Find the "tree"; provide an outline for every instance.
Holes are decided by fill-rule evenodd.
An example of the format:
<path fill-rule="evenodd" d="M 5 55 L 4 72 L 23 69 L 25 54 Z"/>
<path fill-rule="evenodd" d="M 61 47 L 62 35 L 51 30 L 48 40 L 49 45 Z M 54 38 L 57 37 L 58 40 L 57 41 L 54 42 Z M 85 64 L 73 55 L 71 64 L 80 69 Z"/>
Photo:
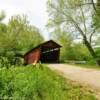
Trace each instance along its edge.
<path fill-rule="evenodd" d="M 5 12 L 3 11 L 1 12 L 0 13 L 0 35 L 2 35 L 5 31 L 6 33 L 7 28 L 6 30 L 6 25 L 2 22 L 5 18 Z"/>
<path fill-rule="evenodd" d="M 41 35 L 39 31 L 39 29 L 34 26 L 30 25 L 28 19 L 27 21 L 27 16 L 23 15 L 23 16 L 16 15 L 18 16 L 14 16 L 9 20 L 8 27 L 8 35 L 12 36 L 10 37 L 12 38 L 8 39 L 12 41 L 9 41 L 13 43 L 11 48 L 13 49 L 17 49 L 19 50 L 20 48 L 20 51 L 24 50 L 28 50 L 34 47 L 38 44 L 43 41 L 43 37 Z"/>
<path fill-rule="evenodd" d="M 64 62 L 68 60 L 74 60 L 85 61 L 83 60 L 88 61 L 90 62 L 92 59 L 92 58 L 89 53 L 87 49 L 84 45 L 84 44 L 79 43 L 75 42 L 76 41 L 72 39 L 75 37 L 71 36 L 72 35 L 66 32 L 67 31 L 62 30 L 58 27 L 57 27 L 54 32 L 51 33 L 51 38 L 52 38 L 60 44 L 61 44 L 62 48 L 61 49 L 60 59 L 63 63 Z"/>
<path fill-rule="evenodd" d="M 62 47 L 65 47 L 63 48 L 61 48 L 61 53 L 60 60 L 63 61 L 64 61 L 71 58 L 70 56 L 69 58 L 69 53 L 71 53 L 72 46 L 71 48 L 71 46 L 73 42 L 73 38 L 70 34 L 66 33 L 63 29 L 62 31 L 60 27 L 57 27 L 54 32 L 50 33 L 52 34 L 50 35 L 53 40 L 57 41 L 57 43 L 61 44 Z"/>
<path fill-rule="evenodd" d="M 6 12 L 2 11 L 0 13 L 0 24 L 5 17 L 5 13 Z"/>
<path fill-rule="evenodd" d="M 12 64 L 18 64 L 19 57 L 22 57 L 25 52 L 26 54 L 26 52 L 34 47 L 43 41 L 43 37 L 41 35 L 39 31 L 39 29 L 32 25 L 30 25 L 28 19 L 27 21 L 27 16 L 23 15 L 24 16 L 16 15 L 14 16 L 12 16 L 9 21 L 7 25 L 6 24 L 6 29 L 8 30 L 4 31 L 2 29 L 2 33 L 1 31 L 2 35 L 0 37 L 0 56 L 1 54 L 3 58 L 4 56 L 6 60 L 7 57 L 8 62 Z M 0 27 L 1 29 L 1 25 Z"/>
<path fill-rule="evenodd" d="M 97 2 L 95 4 L 93 0 L 92 0 L 94 10 L 93 13 L 93 17 L 94 25 L 93 26 L 97 28 L 95 29 L 98 29 L 100 33 L 100 0 L 97 0 Z"/>
<path fill-rule="evenodd" d="M 3 45 L 3 42 L 1 42 L 5 39 L 3 38 L 7 31 L 7 26 L 2 22 L 5 18 L 5 14 L 4 11 L 0 12 L 0 52 Z"/>
<path fill-rule="evenodd" d="M 73 1 L 75 0 L 58 0 L 52 1 L 54 0 L 48 0 L 48 10 L 50 18 L 49 19 L 49 24 L 47 24 L 54 27 L 52 28 L 54 28 L 59 25 L 59 27 L 63 28 L 65 31 L 65 28 L 68 32 L 72 33 L 76 38 L 76 36 L 79 37 L 81 36 L 81 38 L 83 41 L 83 42 L 88 49 L 90 53 L 94 59 L 97 63 L 99 66 L 100 64 L 100 59 L 97 59 L 97 56 L 93 49 L 91 44 L 92 38 L 93 37 L 95 32 L 95 28 L 91 26 L 93 25 L 92 17 L 92 13 L 91 15 L 93 8 L 93 7 L 91 4 L 90 6 L 84 5 L 85 0 L 83 1 L 79 0 Z M 91 10 L 88 10 L 89 9 Z"/>

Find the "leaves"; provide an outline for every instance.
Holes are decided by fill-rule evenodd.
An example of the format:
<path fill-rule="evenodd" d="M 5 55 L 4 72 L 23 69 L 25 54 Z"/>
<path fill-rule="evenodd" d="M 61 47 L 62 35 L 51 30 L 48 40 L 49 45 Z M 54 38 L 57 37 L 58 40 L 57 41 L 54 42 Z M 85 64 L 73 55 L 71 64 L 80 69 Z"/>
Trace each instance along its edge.
<path fill-rule="evenodd" d="M 0 24 L 1 22 L 5 17 L 5 13 L 6 12 L 2 11 L 0 13 Z"/>
<path fill-rule="evenodd" d="M 10 61 L 8 62 L 12 62 L 16 61 L 16 56 L 17 52 L 19 54 L 21 53 L 22 55 L 28 51 L 29 50 L 33 48 L 37 45 L 43 41 L 43 37 L 41 35 L 39 31 L 39 29 L 34 26 L 30 25 L 28 19 L 27 21 L 27 16 L 23 15 L 22 16 L 18 15 L 14 15 L 16 16 L 12 16 L 9 21 L 7 25 L 6 25 L 2 23 L 0 23 L 0 56 L 4 55 L 3 56 L 7 59 Z M 12 53 L 13 51 L 14 55 L 12 55 L 11 51 Z M 8 55 L 6 54 L 11 53 Z M 10 58 L 12 59 L 9 59 Z"/>

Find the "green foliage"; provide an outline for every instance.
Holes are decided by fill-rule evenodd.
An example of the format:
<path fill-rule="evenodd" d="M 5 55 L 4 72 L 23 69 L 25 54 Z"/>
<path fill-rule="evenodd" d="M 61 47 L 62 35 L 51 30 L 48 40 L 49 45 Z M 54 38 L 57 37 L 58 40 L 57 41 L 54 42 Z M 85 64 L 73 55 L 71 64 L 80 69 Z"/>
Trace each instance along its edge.
<path fill-rule="evenodd" d="M 99 21 L 100 17 L 100 0 L 95 1 L 97 2 L 96 6 L 94 3 L 95 7 L 95 10 L 93 16 L 94 27 L 97 27 L 95 28 L 99 30 L 100 33 L 100 19 Z"/>
<path fill-rule="evenodd" d="M 39 30 L 34 26 L 30 25 L 28 21 L 26 16 L 18 16 L 20 15 L 15 16 L 11 17 L 11 18 L 8 23 L 7 30 L 6 36 L 5 34 L 4 37 L 1 37 L 6 39 L 2 41 L 4 42 L 3 45 L 5 48 L 6 49 L 15 50 L 15 51 L 30 50 L 28 49 L 32 48 L 38 44 L 43 41 L 43 39 L 41 35 L 40 34 Z"/>
<path fill-rule="evenodd" d="M 96 100 L 96 98 L 92 92 L 91 92 L 87 89 L 75 84 L 72 84 L 69 80 L 65 81 L 65 79 L 60 76 L 56 74 L 52 71 L 42 65 L 43 66 L 42 70 L 41 68 L 33 68 L 32 66 L 22 67 L 10 68 L 9 70 L 5 69 L 1 69 L 0 72 L 0 99 L 5 99 L 28 100 L 67 100 L 65 99 L 70 100 Z"/>
<path fill-rule="evenodd" d="M 97 58 L 99 61 L 100 57 L 100 48 L 96 48 L 95 51 L 97 55 Z"/>
<path fill-rule="evenodd" d="M 63 48 L 63 51 L 60 53 L 63 53 L 63 57 L 60 59 L 65 60 L 70 60 L 83 61 L 88 61 L 92 60 L 92 58 L 86 47 L 84 45 L 77 43 L 79 44 L 73 44 L 73 45 L 69 47 Z"/>
<path fill-rule="evenodd" d="M 81 60 L 85 61 L 83 60 L 88 61 L 92 59 L 92 58 L 86 47 L 82 44 L 78 43 L 79 44 L 75 44 L 73 47 L 74 52 L 73 50 L 75 56 L 73 56 L 77 59 L 75 60 Z"/>
<path fill-rule="evenodd" d="M 18 65 L 23 63 L 20 63 L 21 58 L 19 57 L 23 57 L 20 55 L 24 55 L 27 51 L 31 49 L 43 41 L 43 38 L 40 33 L 38 29 L 34 26 L 30 25 L 28 19 L 27 21 L 27 16 L 23 15 L 24 16 L 16 15 L 14 16 L 12 16 L 9 21 L 7 25 L 6 25 L 2 23 L 0 23 L 0 52 L 1 64 L 4 64 L 1 66 L 6 66 L 15 65 L 17 64 Z"/>
<path fill-rule="evenodd" d="M 93 38 L 94 37 L 96 39 L 94 36 L 94 35 L 96 36 L 95 31 L 97 30 L 93 27 L 93 23 L 92 16 L 93 6 L 90 5 L 92 4 L 87 4 L 90 2 L 87 0 L 58 0 L 52 1 L 54 0 L 48 0 L 47 7 L 48 7 L 49 19 L 47 27 L 53 31 L 54 31 L 53 34 L 54 32 L 58 38 L 58 36 L 60 37 L 62 33 L 59 30 L 58 33 L 55 33 L 55 30 L 59 27 L 60 29 L 61 30 L 65 32 L 66 33 L 62 36 L 67 39 L 65 40 L 64 40 L 66 43 L 67 44 L 66 40 L 68 40 L 69 36 L 65 37 L 67 36 L 65 34 L 69 33 L 71 37 L 72 36 L 73 36 L 72 40 L 76 39 L 75 40 L 81 39 L 81 44 L 85 43 L 83 44 L 87 47 L 86 48 L 79 45 L 73 45 L 73 43 L 71 43 L 68 41 L 69 45 L 70 46 L 63 45 L 62 52 L 61 54 L 63 59 L 76 60 L 91 60 L 91 57 L 91 56 L 95 59 L 92 59 L 93 60 L 97 62 L 99 65 L 99 61 L 98 61 L 95 53 L 93 48 L 92 47 L 91 42 Z M 62 38 L 61 36 L 61 38 L 60 41 Z M 57 41 L 59 41 L 58 39 Z M 64 44 L 63 42 L 62 44 Z M 88 48 L 88 52 L 87 50 Z"/>
<path fill-rule="evenodd" d="M 5 17 L 5 13 L 6 12 L 2 11 L 0 13 L 0 24 L 1 22 Z"/>
<path fill-rule="evenodd" d="M 55 42 L 56 40 L 60 45 L 61 43 L 62 48 L 61 49 L 61 60 L 62 62 L 66 60 L 82 60 L 85 61 L 83 60 L 88 61 L 92 60 L 92 58 L 90 54 L 84 44 L 80 43 L 75 43 L 75 41 L 73 41 L 73 36 L 70 36 L 72 35 L 68 33 L 64 31 L 63 31 L 59 28 L 57 28 L 54 32 L 53 31 L 51 35 L 54 40 L 55 38 Z"/>
<path fill-rule="evenodd" d="M 96 39 L 95 43 L 98 47 L 100 44 L 100 36 Z"/>

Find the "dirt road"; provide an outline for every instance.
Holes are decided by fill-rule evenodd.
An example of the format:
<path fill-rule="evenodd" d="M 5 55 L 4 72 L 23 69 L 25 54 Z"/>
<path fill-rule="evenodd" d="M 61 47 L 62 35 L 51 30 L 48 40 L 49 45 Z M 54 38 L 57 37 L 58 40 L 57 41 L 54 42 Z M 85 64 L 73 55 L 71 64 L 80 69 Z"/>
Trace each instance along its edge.
<path fill-rule="evenodd" d="M 65 78 L 75 81 L 81 83 L 79 84 L 87 85 L 95 89 L 100 90 L 100 70 L 92 69 L 82 68 L 69 65 L 61 64 L 52 64 L 48 65 L 50 69 L 55 70 L 56 70 L 62 73 Z"/>

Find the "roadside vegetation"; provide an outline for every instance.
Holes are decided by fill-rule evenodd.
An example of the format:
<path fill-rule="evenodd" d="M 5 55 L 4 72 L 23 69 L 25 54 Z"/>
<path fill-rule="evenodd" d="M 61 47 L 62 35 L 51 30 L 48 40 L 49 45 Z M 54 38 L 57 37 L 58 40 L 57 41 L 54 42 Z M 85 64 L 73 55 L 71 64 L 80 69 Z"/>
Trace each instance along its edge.
<path fill-rule="evenodd" d="M 0 14 L 0 67 L 4 67 L 8 68 L 13 65 L 22 65 L 23 63 L 23 56 L 25 53 L 39 44 L 44 41 L 43 37 L 42 37 L 40 32 L 38 28 L 34 26 L 29 23 L 27 15 L 15 15 L 10 18 L 7 24 L 3 23 L 4 18 L 5 20 L 6 14 L 2 11 Z"/>
<path fill-rule="evenodd" d="M 45 65 L 40 65 L 43 67 L 38 68 L 38 65 L 33 67 L 34 66 L 23 66 L 24 62 L 23 59 L 23 55 L 28 51 L 44 41 L 44 39 L 39 29 L 33 25 L 30 25 L 30 23 L 26 15 L 15 15 L 10 18 L 7 24 L 3 22 L 6 16 L 5 12 L 1 10 L 0 15 L 0 100 L 7 99 L 7 100 L 11 99 L 18 100 L 96 100 L 95 94 L 91 91 L 84 87 L 74 84 L 70 81 L 65 79 L 54 72 L 48 69 Z M 94 2 L 90 2 L 90 0 L 54 0 L 48 0 L 47 5 L 49 16 L 49 21 L 48 19 L 47 29 L 51 29 L 50 31 L 52 39 L 54 39 L 54 40 L 62 45 L 60 59 L 61 63 L 65 63 L 67 61 L 84 61 L 87 63 L 82 65 L 82 67 L 93 67 L 90 65 L 96 66 L 97 64 L 100 65 L 100 48 L 93 48 L 96 46 L 100 46 L 100 21 L 98 17 L 100 17 L 100 13 L 99 6 L 95 5 Z M 97 4 L 99 3 L 99 0 L 96 0 Z M 94 44 L 96 45 L 91 45 Z"/>
<path fill-rule="evenodd" d="M 12 67 L 9 69 L 0 69 L 0 99 L 7 99 L 26 100 L 97 100 L 94 93 L 90 90 L 89 89 L 78 85 L 68 80 L 66 80 L 61 76 L 50 70 L 46 65 L 41 65 L 40 68 L 38 64 L 37 67 L 37 68 L 32 66 L 28 66 L 26 67 L 22 66 L 18 67 Z"/>
<path fill-rule="evenodd" d="M 77 64 L 69 63 L 65 63 L 65 64 L 69 65 L 67 64 L 72 65 L 76 67 L 87 68 L 100 70 L 100 67 L 98 65 L 92 64 Z"/>
<path fill-rule="evenodd" d="M 52 0 L 48 0 L 47 5 L 48 12 L 50 16 L 48 22 L 47 27 L 51 34 L 51 37 L 61 44 L 63 48 L 62 47 L 61 56 L 61 61 L 68 60 L 81 61 L 85 61 L 90 64 L 97 64 L 100 66 L 100 29 L 100 5 L 99 7 L 100 1 L 98 0 L 95 3 L 94 0 L 75 0 L 77 1 L 71 0 L 55 0 L 55 2 Z M 96 50 L 96 49 L 99 49 L 98 53 Z"/>

